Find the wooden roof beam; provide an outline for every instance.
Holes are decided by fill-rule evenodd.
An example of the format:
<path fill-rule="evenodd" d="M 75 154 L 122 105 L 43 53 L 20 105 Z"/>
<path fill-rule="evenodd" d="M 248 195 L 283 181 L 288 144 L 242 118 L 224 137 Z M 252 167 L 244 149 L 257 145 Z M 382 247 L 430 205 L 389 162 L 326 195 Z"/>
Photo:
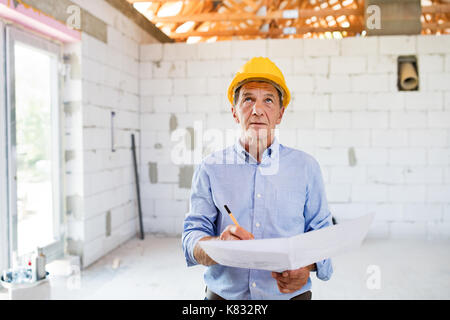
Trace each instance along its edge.
<path fill-rule="evenodd" d="M 316 10 L 312 9 L 300 10 L 282 10 L 269 12 L 264 16 L 258 16 L 253 13 L 247 13 L 241 12 L 234 14 L 203 13 L 201 14 L 181 16 L 165 17 L 155 17 L 151 21 L 155 23 L 162 22 L 178 22 L 193 21 L 197 22 L 212 21 L 225 21 L 248 20 L 261 20 L 284 19 L 309 18 L 313 16 L 319 17 L 347 15 L 357 15 L 364 16 L 364 11 L 361 9 L 348 9 L 347 8 L 338 10 L 328 9 Z"/>
<path fill-rule="evenodd" d="M 261 37 L 273 36 L 288 35 L 292 34 L 297 35 L 301 35 L 310 32 L 332 32 L 337 31 L 358 32 L 362 32 L 365 28 L 362 26 L 350 26 L 349 28 L 335 27 L 301 27 L 295 28 L 296 33 L 284 33 L 282 29 L 273 29 L 266 32 L 262 32 L 258 29 L 230 30 L 214 30 L 202 32 L 171 33 L 170 37 L 174 39 L 184 39 L 192 36 L 203 37 L 209 37 L 218 36 L 222 37 L 237 36 L 263 36 Z M 294 29 L 290 29 L 291 31 Z"/>

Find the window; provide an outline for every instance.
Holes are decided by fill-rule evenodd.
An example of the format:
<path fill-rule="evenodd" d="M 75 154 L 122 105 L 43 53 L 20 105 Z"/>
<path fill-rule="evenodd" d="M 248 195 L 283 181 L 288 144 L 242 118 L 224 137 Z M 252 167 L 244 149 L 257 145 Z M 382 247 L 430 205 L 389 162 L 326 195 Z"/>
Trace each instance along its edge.
<path fill-rule="evenodd" d="M 11 265 L 11 256 L 21 257 L 32 252 L 38 246 L 43 248 L 49 261 L 63 253 L 62 203 L 61 180 L 61 152 L 60 139 L 61 135 L 60 122 L 59 74 L 58 69 L 60 63 L 61 47 L 55 43 L 7 25 L 6 30 L 6 73 L 7 93 L 6 131 L 8 186 L 9 256 Z"/>

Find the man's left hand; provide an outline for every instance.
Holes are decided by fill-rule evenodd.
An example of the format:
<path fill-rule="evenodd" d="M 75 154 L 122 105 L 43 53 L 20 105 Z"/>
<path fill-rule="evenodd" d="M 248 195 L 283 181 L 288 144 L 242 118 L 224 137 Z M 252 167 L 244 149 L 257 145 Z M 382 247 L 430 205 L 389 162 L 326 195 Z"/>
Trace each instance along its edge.
<path fill-rule="evenodd" d="M 280 292 L 285 293 L 291 293 L 296 291 L 300 289 L 308 282 L 310 270 L 311 271 L 315 269 L 315 265 L 311 263 L 311 265 L 297 269 L 293 270 L 286 270 L 281 273 L 277 272 L 272 272 L 272 276 L 277 282 L 278 287 Z"/>

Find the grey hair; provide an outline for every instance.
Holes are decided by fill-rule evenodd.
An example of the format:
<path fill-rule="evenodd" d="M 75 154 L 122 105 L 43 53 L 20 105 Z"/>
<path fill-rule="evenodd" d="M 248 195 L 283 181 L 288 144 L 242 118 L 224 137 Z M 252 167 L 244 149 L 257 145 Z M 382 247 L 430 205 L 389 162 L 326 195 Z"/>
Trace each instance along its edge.
<path fill-rule="evenodd" d="M 264 79 L 260 80 L 254 79 L 249 79 L 246 81 L 244 81 L 238 84 L 234 92 L 233 101 L 233 106 L 236 106 L 237 102 L 238 102 L 240 90 L 243 85 L 249 82 L 261 82 L 268 83 L 274 86 L 274 87 L 277 91 L 279 99 L 280 104 L 280 108 L 284 107 L 283 106 L 283 97 L 282 90 L 280 90 L 279 86 L 272 82 Z"/>

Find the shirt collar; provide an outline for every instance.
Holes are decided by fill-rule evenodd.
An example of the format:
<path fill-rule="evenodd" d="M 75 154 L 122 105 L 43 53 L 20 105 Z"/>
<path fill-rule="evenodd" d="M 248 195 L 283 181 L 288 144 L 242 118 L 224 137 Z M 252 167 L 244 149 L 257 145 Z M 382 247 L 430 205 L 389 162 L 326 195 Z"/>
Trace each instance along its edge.
<path fill-rule="evenodd" d="M 273 160 L 277 158 L 279 155 L 279 149 L 280 145 L 277 138 L 275 136 L 272 143 L 263 153 L 262 159 L 261 163 L 265 163 L 264 162 L 269 159 Z M 240 137 L 238 137 L 235 142 L 234 148 L 238 156 L 245 160 L 245 163 L 252 163 L 257 164 L 257 160 L 249 153 L 248 153 L 242 145 L 240 141 Z"/>

